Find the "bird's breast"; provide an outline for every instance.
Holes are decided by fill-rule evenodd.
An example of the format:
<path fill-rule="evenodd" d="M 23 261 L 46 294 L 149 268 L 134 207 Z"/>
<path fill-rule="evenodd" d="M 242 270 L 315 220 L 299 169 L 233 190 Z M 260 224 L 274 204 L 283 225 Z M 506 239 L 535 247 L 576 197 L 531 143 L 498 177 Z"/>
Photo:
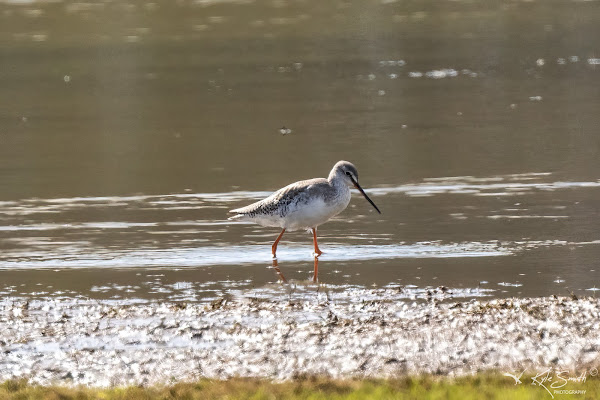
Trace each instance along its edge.
<path fill-rule="evenodd" d="M 284 227 L 289 230 L 313 228 L 325 222 L 345 209 L 350 201 L 350 190 L 340 191 L 334 196 L 315 196 L 300 200 L 289 205 L 286 213 L 284 217 Z"/>

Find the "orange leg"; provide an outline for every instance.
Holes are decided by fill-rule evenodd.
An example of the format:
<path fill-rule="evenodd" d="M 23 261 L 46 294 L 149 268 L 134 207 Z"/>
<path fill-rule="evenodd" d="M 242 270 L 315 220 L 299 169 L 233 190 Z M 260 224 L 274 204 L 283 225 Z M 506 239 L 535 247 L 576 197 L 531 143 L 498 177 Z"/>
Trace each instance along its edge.
<path fill-rule="evenodd" d="M 272 252 L 273 258 L 276 258 L 276 254 L 277 246 L 286 229 L 284 228 L 277 238 L 276 240 L 272 246 Z"/>
<path fill-rule="evenodd" d="M 317 241 L 316 228 L 312 228 L 313 236 L 314 247 L 315 253 L 319 257 L 322 253 L 319 248 L 318 245 Z"/>
<path fill-rule="evenodd" d="M 314 269 L 313 282 L 318 282 L 318 258 L 316 255 L 314 258 Z"/>

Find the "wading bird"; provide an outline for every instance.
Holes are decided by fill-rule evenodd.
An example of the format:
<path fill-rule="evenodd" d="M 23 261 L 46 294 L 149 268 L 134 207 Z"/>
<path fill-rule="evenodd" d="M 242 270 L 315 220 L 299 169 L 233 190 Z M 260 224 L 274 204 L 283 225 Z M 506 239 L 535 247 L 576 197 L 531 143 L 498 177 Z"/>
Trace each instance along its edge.
<path fill-rule="evenodd" d="M 279 227 L 283 229 L 272 246 L 272 256 L 276 257 L 277 245 L 285 232 L 301 229 L 312 230 L 315 255 L 320 256 L 322 253 L 317 244 L 317 227 L 345 209 L 349 203 L 351 197 L 350 186 L 358 189 L 368 202 L 381 214 L 380 210 L 367 195 L 358 183 L 358 173 L 356 167 L 348 161 L 339 161 L 333 167 L 327 179 L 323 178 L 316 178 L 293 183 L 279 190 L 262 200 L 244 207 L 229 211 L 236 214 L 228 219 L 240 221 L 248 221 L 269 227 Z"/>

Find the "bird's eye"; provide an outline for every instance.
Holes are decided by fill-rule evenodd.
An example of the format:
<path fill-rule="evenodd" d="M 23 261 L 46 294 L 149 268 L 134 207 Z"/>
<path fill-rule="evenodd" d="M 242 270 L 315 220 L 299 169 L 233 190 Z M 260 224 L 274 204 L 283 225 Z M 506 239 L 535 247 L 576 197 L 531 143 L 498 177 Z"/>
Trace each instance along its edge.
<path fill-rule="evenodd" d="M 348 171 L 346 171 L 345 174 L 349 176 L 351 176 L 351 173 Z"/>

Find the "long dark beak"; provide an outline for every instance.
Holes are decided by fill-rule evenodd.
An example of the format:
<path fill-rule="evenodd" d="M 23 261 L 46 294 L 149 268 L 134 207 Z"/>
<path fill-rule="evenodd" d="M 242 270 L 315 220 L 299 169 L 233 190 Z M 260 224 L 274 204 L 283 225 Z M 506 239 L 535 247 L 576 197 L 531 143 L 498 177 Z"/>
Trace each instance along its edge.
<path fill-rule="evenodd" d="M 353 177 L 350 177 L 353 183 L 355 188 L 359 190 L 360 192 L 371 205 L 376 209 L 379 214 L 381 214 L 381 212 L 371 199 L 370 199 L 358 183 L 358 182 L 353 179 Z"/>

